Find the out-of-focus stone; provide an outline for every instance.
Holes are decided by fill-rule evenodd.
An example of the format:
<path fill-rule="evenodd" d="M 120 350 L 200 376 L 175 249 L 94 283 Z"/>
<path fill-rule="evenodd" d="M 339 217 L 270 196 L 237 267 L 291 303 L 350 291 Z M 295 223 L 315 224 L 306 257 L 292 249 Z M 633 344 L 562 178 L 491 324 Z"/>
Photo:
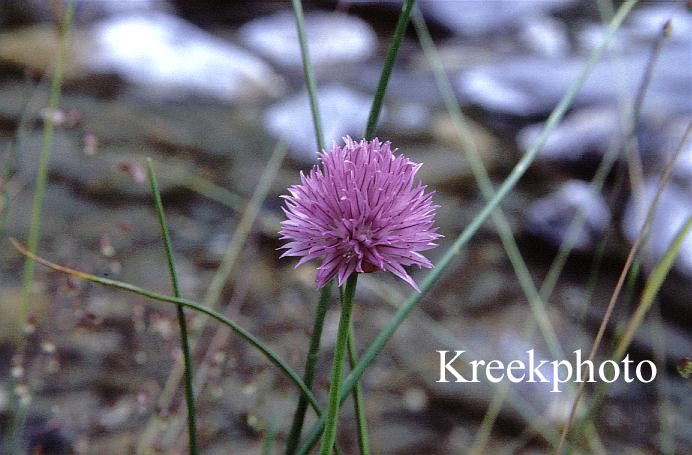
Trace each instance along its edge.
<path fill-rule="evenodd" d="M 364 21 L 354 16 L 336 12 L 307 12 L 304 17 L 305 32 L 307 37 L 311 63 L 317 68 L 332 65 L 345 65 L 358 62 L 370 57 L 377 47 L 377 38 L 371 27 Z M 293 14 L 287 10 L 272 15 L 256 19 L 242 26 L 239 31 L 241 41 L 247 46 L 279 65 L 295 69 L 302 69 L 302 58 Z"/>
<path fill-rule="evenodd" d="M 371 100 L 369 96 L 341 85 L 332 84 L 319 88 L 317 97 L 322 121 L 322 126 L 326 148 L 330 147 L 332 140 L 341 143 L 343 136 L 349 134 L 355 138 L 359 138 L 366 125 Z M 312 163 L 317 159 L 317 146 L 308 95 L 306 91 L 271 106 L 264 115 L 264 120 L 267 130 L 278 139 L 287 141 L 295 157 L 303 162 Z"/>
<path fill-rule="evenodd" d="M 502 150 L 499 139 L 485 128 L 470 119 L 466 118 L 464 123 L 466 127 L 470 139 L 481 157 L 486 168 L 490 172 L 499 164 L 506 161 L 507 158 L 506 151 Z M 459 155 L 464 156 L 464 141 L 460 135 L 463 131 L 458 131 L 450 116 L 446 114 L 439 114 L 434 117 L 432 121 L 432 133 L 435 139 L 454 148 Z"/>
<path fill-rule="evenodd" d="M 259 150 L 270 150 L 270 140 L 262 129 L 261 124 L 254 118 L 245 118 L 235 109 L 224 104 L 195 102 L 177 103 L 148 103 L 125 97 L 119 97 L 107 100 L 96 100 L 92 98 L 66 95 L 63 99 L 62 105 L 66 109 L 73 109 L 81 113 L 83 131 L 93 134 L 103 144 L 116 144 L 141 142 L 174 153 L 193 154 L 218 162 L 240 157 L 256 157 Z"/>
<path fill-rule="evenodd" d="M 75 27 L 70 46 L 65 58 L 65 76 L 67 80 L 90 78 L 95 82 L 94 76 L 115 75 L 128 82 L 131 90 L 144 98 L 158 100 L 185 100 L 195 96 L 226 102 L 235 102 L 265 96 L 276 96 L 282 94 L 286 83 L 263 60 L 229 42 L 216 37 L 172 15 L 153 12 L 116 15 L 94 23 L 87 28 Z M 46 72 L 53 67 L 59 41 L 54 28 L 45 23 L 0 34 L 0 60 Z"/>
<path fill-rule="evenodd" d="M 609 107 L 597 107 L 579 110 L 569 115 L 554 129 L 545 142 L 539 153 L 539 159 L 549 163 L 566 166 L 572 166 L 579 164 L 598 162 L 609 148 L 614 145 L 613 141 L 622 141 L 622 130 L 620 116 L 616 110 Z M 529 150 L 544 128 L 544 123 L 527 126 L 517 134 L 517 142 L 520 149 L 524 152 Z"/>
<path fill-rule="evenodd" d="M 537 54 L 550 57 L 566 56 L 570 50 L 570 45 L 567 28 L 565 24 L 559 20 L 548 17 L 528 18 L 522 25 L 518 33 L 518 36 L 524 46 Z"/>
<path fill-rule="evenodd" d="M 279 95 L 283 90 L 283 83 L 280 77 L 261 59 L 174 16 L 160 13 L 144 15 L 122 15 L 95 24 L 91 31 L 92 46 L 85 64 L 91 71 L 98 73 L 115 73 L 141 90 L 143 94 L 157 98 L 180 99 L 189 96 L 202 96 L 225 101 L 233 101 L 258 95 Z"/>
<path fill-rule="evenodd" d="M 399 137 L 404 136 L 412 138 L 428 136 L 431 125 L 432 115 L 431 109 L 423 103 L 403 101 L 405 102 L 393 103 L 389 104 L 387 111 L 388 115 L 385 121 L 378 126 L 378 131 L 384 131 L 387 137 Z"/>
<path fill-rule="evenodd" d="M 427 18 L 435 20 L 459 35 L 465 37 L 475 37 L 493 33 L 506 33 L 518 27 L 522 20 L 529 18 L 540 17 L 567 7 L 574 3 L 574 0 L 543 0 L 501 1 L 479 2 L 472 0 L 465 1 L 433 1 L 421 2 L 421 8 Z"/>
<path fill-rule="evenodd" d="M 584 67 L 585 59 L 580 57 L 570 58 L 547 58 L 532 56 L 517 56 L 475 68 L 461 74 L 454 82 L 463 102 L 479 106 L 492 115 L 504 115 L 520 118 L 533 118 L 545 116 L 555 107 Z M 646 100 L 642 109 L 643 114 L 672 117 L 689 113 L 692 96 L 692 73 L 688 70 L 692 64 L 692 56 L 689 46 L 673 46 L 662 49 L 656 67 L 656 72 L 646 92 Z M 615 61 L 602 60 L 597 63 L 573 102 L 574 107 L 609 104 L 616 106 L 618 93 L 636 93 L 649 58 L 648 48 L 644 47 L 624 54 Z"/>
<path fill-rule="evenodd" d="M 609 225 L 610 219 L 610 212 L 604 197 L 600 194 L 594 192 L 587 183 L 577 180 L 571 180 L 566 182 L 555 192 L 536 201 L 529 207 L 526 221 L 529 232 L 542 238 L 556 246 L 561 245 L 567 238 L 572 221 L 579 211 L 582 211 L 584 219 L 582 228 L 577 232 L 574 242 L 574 248 L 583 251 L 589 250 L 595 246 Z"/>
<path fill-rule="evenodd" d="M 50 24 L 38 24 L 0 33 L 0 61 L 43 73 L 47 73 L 52 70 L 59 46 L 60 40 L 55 27 Z M 63 65 L 63 76 L 67 81 L 86 76 L 86 72 L 84 61 L 89 52 L 89 37 L 83 29 L 75 27 L 72 32 L 72 37 L 70 46 L 65 53 Z"/>
<path fill-rule="evenodd" d="M 193 173 L 195 165 L 192 161 L 168 157 L 163 157 L 154 149 L 148 146 L 122 145 L 113 145 L 100 149 L 98 153 L 92 156 L 85 155 L 77 137 L 73 134 L 58 130 L 55 135 L 49 168 L 49 175 L 56 180 L 66 182 L 73 187 L 91 196 L 109 200 L 142 199 L 151 197 L 150 189 L 147 183 L 144 169 L 146 157 L 151 157 L 156 161 L 165 162 L 167 171 L 159 176 L 159 182 L 163 194 L 182 186 L 184 177 Z M 22 138 L 18 155 L 20 172 L 25 176 L 33 178 L 37 170 L 38 156 L 42 140 L 42 133 L 36 132 Z"/>

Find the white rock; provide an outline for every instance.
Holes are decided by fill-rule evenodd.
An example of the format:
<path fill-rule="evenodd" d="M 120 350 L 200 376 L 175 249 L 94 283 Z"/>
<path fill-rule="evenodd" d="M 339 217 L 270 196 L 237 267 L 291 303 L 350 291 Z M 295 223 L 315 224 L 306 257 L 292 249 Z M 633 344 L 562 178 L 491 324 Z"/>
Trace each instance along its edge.
<path fill-rule="evenodd" d="M 549 162 L 566 165 L 571 165 L 588 160 L 594 160 L 598 161 L 609 148 L 612 142 L 620 137 L 622 131 L 620 115 L 616 109 L 609 107 L 597 106 L 595 107 L 578 110 L 568 115 L 551 133 L 538 154 L 541 159 Z M 521 150 L 526 153 L 544 129 L 544 123 L 539 123 L 523 128 L 517 135 L 517 142 Z"/>
<path fill-rule="evenodd" d="M 460 35 L 472 37 L 493 33 L 503 33 L 516 28 L 524 20 L 531 17 L 544 16 L 550 12 L 558 10 L 573 4 L 575 0 L 531 0 L 509 1 L 487 1 L 467 0 L 465 1 L 428 1 L 420 2 L 420 7 L 426 16 L 439 22 Z"/>
<path fill-rule="evenodd" d="M 174 16 L 162 13 L 121 15 L 96 23 L 91 30 L 91 46 L 84 63 L 90 71 L 101 73 L 115 73 L 152 96 L 177 99 L 187 96 L 201 96 L 226 101 L 232 101 L 261 94 L 277 95 L 282 92 L 284 84 L 280 77 L 261 59 Z"/>
<path fill-rule="evenodd" d="M 332 84 L 318 89 L 318 100 L 325 143 L 328 148 L 334 140 L 339 144 L 343 136 L 349 134 L 356 138 L 360 138 L 365 128 L 371 104 L 371 97 L 341 85 Z M 282 138 L 288 142 L 292 151 L 297 158 L 309 163 L 315 162 L 317 149 L 311 111 L 307 92 L 303 92 L 290 98 L 271 106 L 264 115 L 265 126 L 276 138 Z"/>
<path fill-rule="evenodd" d="M 367 23 L 356 17 L 341 13 L 314 12 L 305 14 L 304 21 L 311 61 L 316 67 L 333 64 L 343 64 L 361 61 L 373 54 L 377 45 L 377 38 L 375 33 Z M 241 41 L 246 45 L 272 61 L 282 66 L 302 69 L 302 58 L 293 14 L 285 11 L 254 20 L 242 26 L 239 32 Z"/>
<path fill-rule="evenodd" d="M 519 32 L 519 37 L 523 44 L 534 52 L 549 57 L 554 57 L 567 55 L 570 50 L 570 45 L 567 28 L 563 22 L 549 17 L 535 17 L 526 20 Z"/>
<path fill-rule="evenodd" d="M 534 54 L 512 57 L 475 67 L 459 74 L 453 82 L 463 102 L 477 105 L 490 112 L 520 117 L 531 117 L 546 116 L 555 107 L 584 68 L 585 61 L 584 57 L 561 57 L 545 58 Z M 664 46 L 659 56 L 653 77 L 648 87 L 642 113 L 663 116 L 676 116 L 690 113 L 692 55 L 689 46 Z M 618 93 L 635 94 L 641 82 L 641 76 L 648 63 L 650 54 L 648 46 L 640 46 L 637 50 L 618 56 L 617 61 L 602 59 L 595 65 L 572 103 L 575 108 L 591 105 L 618 105 Z"/>

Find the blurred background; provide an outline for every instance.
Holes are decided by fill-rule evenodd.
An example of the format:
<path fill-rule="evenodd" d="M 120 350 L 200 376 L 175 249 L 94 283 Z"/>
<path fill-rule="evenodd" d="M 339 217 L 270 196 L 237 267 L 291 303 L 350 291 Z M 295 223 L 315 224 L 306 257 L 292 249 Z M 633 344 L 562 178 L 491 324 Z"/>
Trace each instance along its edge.
<path fill-rule="evenodd" d="M 316 162 L 316 146 L 290 1 L 147 0 L 77 0 L 59 110 L 46 109 L 64 4 L 56 0 L 0 0 L 0 256 L 0 436 L 7 438 L 16 398 L 30 404 L 21 437 L 31 454 L 185 453 L 185 411 L 175 365 L 180 357 L 174 307 L 37 269 L 28 328 L 17 325 L 23 258 L 9 245 L 9 236 L 26 242 L 45 118 L 56 123 L 38 252 L 55 262 L 170 294 L 162 243 L 144 168 L 145 157 L 153 158 L 161 185 L 184 296 L 216 307 L 267 342 L 301 374 L 317 301 L 313 264 L 293 270 L 294 260 L 277 258 L 280 195 Z M 576 349 L 588 352 L 625 259 L 655 193 L 660 172 L 682 138 L 692 113 L 691 16 L 686 1 L 647 1 L 636 6 L 525 177 L 501 205 L 536 287 L 540 287 L 576 212 L 583 209 L 586 219 L 546 308 L 566 359 Z M 604 25 L 620 2 L 582 0 L 460 1 L 418 1 L 435 47 L 425 50 L 411 23 L 391 78 L 377 135 L 423 165 L 419 177 L 436 192 L 442 245 L 427 255 L 435 261 L 485 205 L 462 145 L 471 140 L 497 188 L 529 146 L 604 34 Z M 550 393 L 548 384 L 512 384 L 508 391 L 488 384 L 440 384 L 437 350 L 468 349 L 472 359 L 522 359 L 529 348 L 541 359 L 556 359 L 533 324 L 533 316 L 493 223 L 487 222 L 366 372 L 363 380 L 373 452 L 391 454 L 546 453 L 565 419 L 574 395 Z M 692 354 L 692 237 L 688 237 L 653 307 L 629 350 L 632 360 L 655 360 L 660 374 L 652 384 L 613 382 L 590 428 L 576 434 L 579 453 L 689 453 L 692 448 L 692 393 L 675 366 Z M 256 454 L 273 436 L 276 454 L 282 450 L 298 395 L 292 384 L 252 348 L 219 326 L 189 312 L 196 338 L 198 413 L 202 454 Z M 385 53 L 401 7 L 401 1 L 322 1 L 304 1 L 306 25 L 327 144 L 345 135 L 362 136 Z M 663 195 L 637 276 L 629 281 L 608 328 L 601 353 L 609 352 L 636 305 L 647 275 L 692 211 L 692 147 L 687 143 Z M 393 277 L 378 273 L 362 277 L 353 319 L 360 346 L 367 347 L 411 289 Z M 436 81 L 430 58 L 439 58 L 466 117 L 466 134 L 460 134 Z M 325 399 L 338 312 L 328 313 L 316 383 L 317 397 Z M 344 404 L 339 442 L 346 453 L 357 453 L 351 401 Z M 616 156 L 601 192 L 588 189 L 603 157 Z M 621 152 L 633 143 L 639 155 L 637 173 Z M 28 342 L 24 355 L 17 355 L 16 339 L 23 332 Z M 281 158 L 283 142 L 289 149 L 276 173 L 266 165 Z M 631 120 L 632 105 L 644 93 L 636 121 Z M 671 20 L 670 36 L 661 41 L 663 24 Z M 496 415 L 486 415 L 490 403 L 501 404 Z M 641 90 L 648 67 L 651 81 Z"/>

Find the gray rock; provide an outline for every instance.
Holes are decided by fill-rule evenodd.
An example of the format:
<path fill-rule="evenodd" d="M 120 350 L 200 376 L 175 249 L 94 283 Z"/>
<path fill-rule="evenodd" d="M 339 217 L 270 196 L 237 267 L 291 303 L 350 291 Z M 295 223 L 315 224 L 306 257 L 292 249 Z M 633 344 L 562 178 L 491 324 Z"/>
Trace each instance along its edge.
<path fill-rule="evenodd" d="M 681 187 L 670 181 L 663 192 L 658 206 L 654 215 L 648 242 L 648 246 L 655 260 L 660 259 L 665 253 L 676 235 L 692 214 L 692 189 Z M 642 191 L 641 200 L 637 199 L 635 192 L 627 203 L 622 223 L 622 229 L 627 239 L 631 242 L 635 241 L 644 222 L 649 208 L 655 197 L 658 187 L 658 179 L 646 179 Z M 692 278 L 692 235 L 688 235 L 683 242 L 676 259 L 675 265 L 678 271 Z"/>
<path fill-rule="evenodd" d="M 607 228 L 610 221 L 610 211 L 604 197 L 600 194 L 594 192 L 587 183 L 577 180 L 572 180 L 566 182 L 555 192 L 534 202 L 528 209 L 526 224 L 529 231 L 533 234 L 541 237 L 557 246 L 565 241 L 571 221 L 580 209 L 584 214 L 584 224 L 576 236 L 574 247 L 579 250 L 588 250 L 594 246 Z"/>
<path fill-rule="evenodd" d="M 349 134 L 359 138 L 367 122 L 371 100 L 369 96 L 341 85 L 331 84 L 318 89 L 318 100 L 322 122 L 325 143 L 329 148 L 333 140 L 340 144 L 342 136 Z M 317 149 L 311 111 L 307 91 L 299 94 L 271 106 L 264 115 L 264 123 L 268 131 L 277 138 L 282 138 L 288 142 L 295 157 L 307 163 L 315 162 Z"/>
<path fill-rule="evenodd" d="M 581 109 L 569 115 L 555 128 L 546 141 L 539 153 L 540 159 L 546 162 L 564 165 L 572 165 L 586 161 L 598 161 L 613 143 L 614 140 L 620 140 L 622 133 L 620 115 L 616 110 L 609 107 L 599 106 L 598 107 Z M 525 153 L 529 150 L 544 128 L 544 124 L 540 123 L 523 128 L 517 135 L 517 143 L 520 149 Z"/>
<path fill-rule="evenodd" d="M 404 101 L 394 104 L 390 104 L 388 110 L 389 114 L 385 122 L 381 122 L 380 129 L 385 130 L 392 135 L 400 136 L 403 135 L 417 137 L 428 135 L 432 125 L 432 113 L 430 108 L 423 103 Z"/>
<path fill-rule="evenodd" d="M 585 59 L 580 57 L 566 59 L 529 56 L 519 56 L 475 68 L 458 76 L 454 82 L 463 102 L 476 105 L 493 114 L 502 114 L 522 118 L 533 118 L 547 115 L 557 104 L 584 67 Z M 643 107 L 643 113 L 659 116 L 671 116 L 689 113 L 691 109 L 689 101 L 692 97 L 692 73 L 688 70 L 692 65 L 692 56 L 689 46 L 670 46 L 661 52 Z M 635 95 L 648 60 L 648 52 L 627 53 L 616 61 L 601 60 L 594 68 L 572 104 L 576 107 L 599 104 L 617 104 L 619 92 Z"/>
<path fill-rule="evenodd" d="M 86 131 L 95 135 L 102 144 L 132 142 L 146 143 L 177 153 L 183 151 L 208 158 L 216 162 L 243 156 L 257 156 L 257 151 L 270 149 L 270 140 L 255 117 L 247 114 L 247 110 L 241 111 L 222 104 L 194 102 L 176 103 L 146 103 L 123 96 L 107 100 L 96 100 L 88 97 L 66 96 L 62 104 L 65 109 L 73 109 L 79 111 L 82 117 L 81 124 Z"/>
<path fill-rule="evenodd" d="M 431 1 L 421 2 L 420 6 L 427 18 L 435 20 L 461 36 L 472 37 L 493 33 L 505 33 L 517 27 L 520 21 L 528 18 L 544 16 L 553 11 L 557 11 L 573 4 L 574 0 L 536 0 L 479 2 L 472 0 L 464 1 Z"/>
<path fill-rule="evenodd" d="M 444 147 L 427 145 L 423 146 L 417 146 L 410 144 L 400 151 L 417 163 L 424 163 L 415 177 L 420 179 L 426 184 L 436 188 L 443 185 L 462 185 L 469 182 L 471 175 L 471 170 L 465 157 L 462 153 L 455 150 Z"/>
<path fill-rule="evenodd" d="M 283 90 L 284 82 L 263 60 L 228 42 L 215 37 L 185 21 L 163 13 L 120 15 L 94 24 L 91 31 L 88 51 L 82 57 L 83 63 L 89 72 L 100 73 L 115 73 L 135 86 L 140 92 L 148 97 L 171 99 L 184 99 L 191 96 L 201 96 L 224 101 L 234 101 L 258 95 L 279 95 Z"/>
<path fill-rule="evenodd" d="M 620 154 L 617 158 L 623 160 L 622 151 L 624 143 L 624 115 L 612 106 L 596 106 L 577 110 L 567 116 L 552 132 L 539 152 L 539 159 L 543 162 L 570 170 L 584 168 L 594 168 L 609 151 Z M 644 166 L 643 171 L 645 175 L 652 176 L 661 172 L 673 151 L 677 148 L 689 121 L 686 116 L 672 119 L 649 116 L 640 117 L 635 133 L 637 150 Z M 688 141 L 682 155 L 675 164 L 673 178 L 681 187 L 692 187 L 692 144 Z M 527 126 L 520 130 L 516 138 L 520 150 L 526 153 L 544 128 L 544 123 Z"/>
<path fill-rule="evenodd" d="M 314 12 L 305 14 L 304 20 L 311 62 L 316 68 L 336 64 L 340 65 L 362 61 L 372 55 L 377 46 L 377 37 L 371 27 L 361 19 L 347 14 L 335 12 Z M 295 69 L 302 69 L 302 58 L 293 14 L 288 11 L 282 11 L 272 15 L 256 19 L 242 26 L 239 32 L 241 41 L 247 46 L 279 65 Z"/>
<path fill-rule="evenodd" d="M 420 70 L 413 68 L 405 68 L 395 65 L 387 86 L 387 100 L 403 100 L 423 104 L 429 108 L 439 110 L 444 101 L 437 87 L 433 73 L 428 68 L 428 63 L 426 59 L 421 65 L 424 69 Z M 339 79 L 344 83 L 358 87 L 370 93 L 374 93 L 381 75 L 381 67 L 373 65 L 344 67 L 339 73 Z"/>
<path fill-rule="evenodd" d="M 181 187 L 185 176 L 190 175 L 194 172 L 195 165 L 192 161 L 163 156 L 150 146 L 127 144 L 113 145 L 101 148 L 95 155 L 89 156 L 83 152 L 83 146 L 75 135 L 58 130 L 55 136 L 49 166 L 49 176 L 55 180 L 68 183 L 71 187 L 80 191 L 89 196 L 112 201 L 120 201 L 127 198 L 150 200 L 151 194 L 149 186 L 146 181 L 145 158 L 150 156 L 158 163 L 165 163 L 165 172 L 162 168 L 159 173 L 160 191 L 164 194 Z M 18 149 L 18 164 L 20 173 L 25 177 L 33 178 L 38 167 L 38 155 L 43 137 L 39 130 L 23 138 Z"/>

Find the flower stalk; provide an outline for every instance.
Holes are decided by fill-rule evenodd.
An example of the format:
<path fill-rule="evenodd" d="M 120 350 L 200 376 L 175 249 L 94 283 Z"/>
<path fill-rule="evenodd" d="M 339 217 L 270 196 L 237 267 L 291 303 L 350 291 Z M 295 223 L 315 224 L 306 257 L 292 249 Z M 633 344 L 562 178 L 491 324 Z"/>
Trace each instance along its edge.
<path fill-rule="evenodd" d="M 357 273 L 350 275 L 343 287 L 343 292 L 341 292 L 341 313 L 333 362 L 332 371 L 332 378 L 329 392 L 328 405 L 320 453 L 322 455 L 330 455 L 333 446 L 335 441 L 339 409 L 340 407 L 340 389 L 342 381 L 344 361 L 347 348 L 351 323 L 351 316 L 353 299 L 357 283 Z"/>
<path fill-rule="evenodd" d="M 366 417 L 365 410 L 365 402 L 362 387 L 360 382 L 356 382 L 353 389 L 354 409 L 357 423 L 358 441 L 359 450 L 361 455 L 369 455 L 370 451 Z M 348 351 L 350 368 L 353 369 L 358 361 L 357 354 L 357 350 L 353 326 L 351 325 L 348 342 Z"/>

